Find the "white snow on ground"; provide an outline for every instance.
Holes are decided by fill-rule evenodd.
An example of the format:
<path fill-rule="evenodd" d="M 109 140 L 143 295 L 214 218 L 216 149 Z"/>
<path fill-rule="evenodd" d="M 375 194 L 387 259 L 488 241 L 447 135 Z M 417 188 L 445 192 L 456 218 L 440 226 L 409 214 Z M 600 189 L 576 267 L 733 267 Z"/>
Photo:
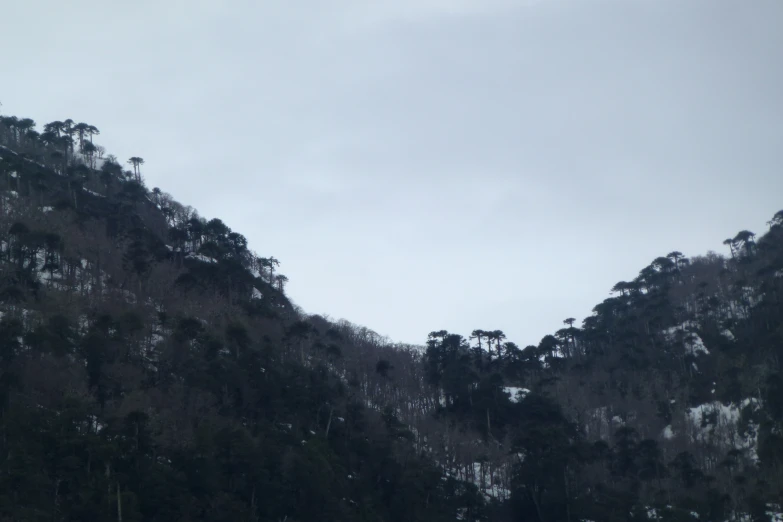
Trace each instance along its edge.
<path fill-rule="evenodd" d="M 531 391 L 525 388 L 519 387 L 514 387 L 508 386 L 503 388 L 504 392 L 508 393 L 511 397 L 510 398 L 511 402 L 517 402 L 525 397 Z"/>
<path fill-rule="evenodd" d="M 83 191 L 95 196 L 98 197 L 104 198 L 105 196 L 103 195 L 88 189 L 83 187 Z"/>
<path fill-rule="evenodd" d="M 744 408 L 750 408 L 753 412 L 760 408 L 758 399 L 745 399 L 738 404 L 732 403 L 726 405 L 717 400 L 687 409 L 684 416 L 684 425 L 675 423 L 677 432 L 672 425 L 667 425 L 662 431 L 660 435 L 663 439 L 669 440 L 683 434 L 692 440 L 721 448 L 725 451 L 733 449 L 742 450 L 752 461 L 758 461 L 757 450 L 757 442 L 758 426 L 751 421 L 745 426 L 740 426 L 740 421 Z"/>
<path fill-rule="evenodd" d="M 783 522 L 783 509 L 780 504 L 767 504 L 767 514 L 770 518 L 771 522 Z"/>
<path fill-rule="evenodd" d="M 735 339 L 735 337 L 731 331 L 727 329 L 723 329 L 721 333 L 724 337 L 730 341 L 734 341 Z"/>
<path fill-rule="evenodd" d="M 739 421 L 743 409 L 749 407 L 754 411 L 760 408 L 758 399 L 745 399 L 739 404 L 732 404 L 725 405 L 719 401 L 715 401 L 690 408 L 686 411 L 687 429 L 693 439 L 704 443 L 721 445 L 727 449 L 738 449 L 747 451 L 749 457 L 755 461 L 759 460 L 756 453 L 757 441 L 757 426 L 750 422 L 746 433 L 740 433 Z"/>
<path fill-rule="evenodd" d="M 458 466 L 454 468 L 448 467 L 443 468 L 446 475 L 454 478 L 460 480 L 474 484 L 488 499 L 493 498 L 501 501 L 510 498 L 511 491 L 503 485 L 507 482 L 509 470 L 511 469 L 507 466 L 490 466 L 486 463 L 474 462 L 466 467 L 462 466 Z"/>
<path fill-rule="evenodd" d="M 199 254 L 193 253 L 189 253 L 186 257 L 191 259 L 195 259 L 202 262 L 209 263 L 217 263 L 217 261 L 213 258 Z"/>
<path fill-rule="evenodd" d="M 766 514 L 771 522 L 783 522 L 783 513 L 779 504 L 767 504 Z M 749 514 L 741 513 L 734 513 L 730 519 L 724 522 L 751 522 L 752 518 Z"/>
<path fill-rule="evenodd" d="M 90 324 L 88 316 L 84 314 L 83 314 L 79 316 L 78 321 L 78 325 L 82 332 L 87 332 L 90 326 Z"/>
<path fill-rule="evenodd" d="M 709 354 L 709 350 L 705 346 L 703 341 L 696 332 L 699 327 L 698 323 L 691 321 L 686 321 L 680 325 L 666 329 L 663 332 L 669 342 L 673 342 L 678 339 L 678 335 L 682 335 L 682 338 L 685 345 L 686 352 L 694 355 L 698 353 L 702 353 Z"/>
<path fill-rule="evenodd" d="M 672 506 L 666 506 L 666 509 L 660 509 L 648 507 L 647 510 L 647 520 L 667 520 L 667 511 L 671 512 Z M 694 520 L 699 520 L 699 514 L 694 511 L 689 511 L 688 514 Z"/>

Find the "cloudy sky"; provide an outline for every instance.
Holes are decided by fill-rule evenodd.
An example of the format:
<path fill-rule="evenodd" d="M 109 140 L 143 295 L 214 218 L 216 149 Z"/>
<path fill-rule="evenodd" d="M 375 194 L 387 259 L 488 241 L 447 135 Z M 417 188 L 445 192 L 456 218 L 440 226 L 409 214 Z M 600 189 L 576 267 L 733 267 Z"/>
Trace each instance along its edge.
<path fill-rule="evenodd" d="M 618 280 L 632 278 L 655 257 L 678 248 L 688 256 L 724 248 L 720 242 L 744 228 L 762 232 L 768 219 L 783 206 L 783 4 L 775 0 L 161 0 L 111 1 L 12 0 L 3 6 L 0 99 L 3 113 L 34 118 L 39 124 L 69 117 L 101 128 L 100 143 L 119 157 L 143 156 L 146 181 L 247 236 L 254 251 L 280 259 L 293 299 L 307 311 L 351 320 L 403 342 L 423 343 L 429 331 L 442 328 L 466 334 L 475 328 L 501 329 L 522 347 L 557 329 L 565 317 L 584 318 Z"/>

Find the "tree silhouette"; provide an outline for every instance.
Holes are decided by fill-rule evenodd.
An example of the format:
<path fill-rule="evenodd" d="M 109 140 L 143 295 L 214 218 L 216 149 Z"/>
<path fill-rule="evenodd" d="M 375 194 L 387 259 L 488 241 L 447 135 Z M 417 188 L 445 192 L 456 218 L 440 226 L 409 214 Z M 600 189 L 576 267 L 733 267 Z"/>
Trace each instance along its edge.
<path fill-rule="evenodd" d="M 482 344 L 482 338 L 486 337 L 486 333 L 484 330 L 476 329 L 477 330 L 473 330 L 471 334 L 470 339 L 476 339 L 478 343 L 478 347 L 481 351 L 483 345 Z"/>
<path fill-rule="evenodd" d="M 767 222 L 770 228 L 777 226 L 783 226 L 783 210 L 781 210 L 777 212 L 769 222 Z"/>
<path fill-rule="evenodd" d="M 20 142 L 34 143 L 37 137 L 37 133 L 35 133 L 34 129 L 36 125 L 35 121 L 29 118 L 24 118 L 19 120 L 16 124 L 16 128 L 18 133 L 18 138 Z"/>
<path fill-rule="evenodd" d="M 271 283 L 275 282 L 275 278 L 274 273 L 275 267 L 280 265 L 280 263 L 277 259 L 273 257 L 267 258 L 262 258 L 262 266 L 266 266 L 269 271 L 269 282 Z"/>
<path fill-rule="evenodd" d="M 613 286 L 611 290 L 612 293 L 621 293 L 622 295 L 626 295 L 626 291 L 627 292 L 630 290 L 631 284 L 627 282 L 623 281 L 620 281 Z"/>
<path fill-rule="evenodd" d="M 741 230 L 732 240 L 732 244 L 735 245 L 738 250 L 744 249 L 746 256 L 751 256 L 755 245 L 754 238 L 755 238 L 755 234 L 747 230 Z"/>
<path fill-rule="evenodd" d="M 52 133 L 59 138 L 66 127 L 62 121 L 54 121 L 44 125 L 44 132 Z"/>
<path fill-rule="evenodd" d="M 506 335 L 500 330 L 494 330 L 490 332 L 484 332 L 488 339 L 488 351 L 491 356 L 491 349 L 490 340 L 495 342 L 496 353 L 499 358 L 501 355 L 501 349 L 502 341 L 506 339 Z"/>
<path fill-rule="evenodd" d="M 83 154 L 87 157 L 90 167 L 93 168 L 95 167 L 95 160 L 98 150 L 96 146 L 91 142 L 84 142 L 81 149 Z"/>
<path fill-rule="evenodd" d="M 95 135 L 99 135 L 100 133 L 99 129 L 93 125 L 89 125 L 87 129 L 86 128 L 86 132 L 89 136 L 90 141 L 92 144 L 93 140 L 93 136 Z"/>
<path fill-rule="evenodd" d="M 77 124 L 72 128 L 73 132 L 77 135 L 79 141 L 80 151 L 82 150 L 84 143 L 84 137 L 88 130 L 90 126 L 82 122 Z"/>
<path fill-rule="evenodd" d="M 673 251 L 668 254 L 667 255 L 666 257 L 672 260 L 674 264 L 674 269 L 679 271 L 680 267 L 680 261 L 683 257 L 682 253 L 678 251 Z"/>
<path fill-rule="evenodd" d="M 74 141 L 73 136 L 75 132 L 74 127 L 74 120 L 70 119 L 63 120 L 62 129 L 63 138 L 68 138 L 64 142 L 69 148 L 68 152 L 73 153 L 73 149 Z"/>
<path fill-rule="evenodd" d="M 50 130 L 45 130 L 39 137 L 40 142 L 47 146 L 55 146 L 58 142 L 59 136 L 54 132 Z"/>
<path fill-rule="evenodd" d="M 284 288 L 286 283 L 288 282 L 288 278 L 285 275 L 279 274 L 274 279 L 277 286 L 278 292 L 279 290 L 282 294 L 284 292 Z"/>
<path fill-rule="evenodd" d="M 140 165 L 144 164 L 144 158 L 134 156 L 128 160 L 128 164 L 131 164 L 133 167 L 133 173 L 137 182 L 141 181 Z"/>
<path fill-rule="evenodd" d="M 69 160 L 69 153 L 72 154 L 73 148 L 73 137 L 69 134 L 63 134 L 59 139 L 59 144 L 63 151 L 64 155 L 65 164 L 68 164 Z"/>

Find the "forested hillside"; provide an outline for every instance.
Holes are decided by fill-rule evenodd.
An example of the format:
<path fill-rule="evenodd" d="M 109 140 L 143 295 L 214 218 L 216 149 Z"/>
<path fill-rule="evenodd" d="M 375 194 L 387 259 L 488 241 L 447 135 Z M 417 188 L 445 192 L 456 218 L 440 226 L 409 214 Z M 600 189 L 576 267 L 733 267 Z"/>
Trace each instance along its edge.
<path fill-rule="evenodd" d="M 783 493 L 783 210 L 773 216 L 763 236 L 743 230 L 725 242 L 729 258 L 714 253 L 690 258 L 676 251 L 656 259 L 632 281 L 618 283 L 579 328 L 573 319 L 535 345 L 519 348 L 499 330 L 474 330 L 467 339 L 455 333 L 433 330 L 424 346 L 397 345 L 364 327 L 304 313 L 287 295 L 278 260 L 253 253 L 244 237 L 217 218 L 206 219 L 158 188 L 148 189 L 143 180 L 144 160 L 136 155 L 123 164 L 93 141 L 101 135 L 95 126 L 70 120 L 48 122 L 39 132 L 31 119 L 1 116 L 0 133 L 0 520 L 17 521 L 516 521 L 779 520 Z"/>

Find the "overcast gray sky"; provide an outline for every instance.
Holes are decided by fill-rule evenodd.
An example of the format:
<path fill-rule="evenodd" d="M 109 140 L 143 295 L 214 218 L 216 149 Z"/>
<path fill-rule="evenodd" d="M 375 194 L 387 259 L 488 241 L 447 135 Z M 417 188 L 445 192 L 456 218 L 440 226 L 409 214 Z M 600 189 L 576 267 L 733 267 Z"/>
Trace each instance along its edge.
<path fill-rule="evenodd" d="M 423 343 L 429 331 L 443 328 L 468 335 L 473 328 L 501 329 L 519 345 L 535 344 L 570 315 L 582 320 L 617 281 L 632 278 L 655 257 L 678 248 L 688 256 L 723 249 L 722 240 L 745 227 L 759 233 L 783 203 L 783 6 L 782 0 L 157 0 L 113 1 L 9 0 L 3 4 L 0 98 L 3 113 L 34 118 L 39 124 L 69 117 L 101 128 L 100 143 L 119 157 L 143 156 L 146 181 L 245 235 L 257 253 L 280 258 L 293 300 L 309 312 L 349 319 L 403 342 Z"/>

